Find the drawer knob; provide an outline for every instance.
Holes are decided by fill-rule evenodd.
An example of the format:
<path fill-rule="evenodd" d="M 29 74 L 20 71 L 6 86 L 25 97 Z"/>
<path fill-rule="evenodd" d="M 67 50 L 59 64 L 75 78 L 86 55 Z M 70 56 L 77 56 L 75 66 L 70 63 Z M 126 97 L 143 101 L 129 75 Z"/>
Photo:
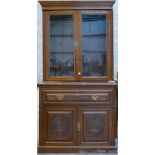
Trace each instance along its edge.
<path fill-rule="evenodd" d="M 98 96 L 92 96 L 92 98 L 91 96 L 92 100 L 96 101 L 98 98 Z"/>
<path fill-rule="evenodd" d="M 64 95 L 56 95 L 56 99 L 59 100 L 63 100 L 64 99 Z"/>

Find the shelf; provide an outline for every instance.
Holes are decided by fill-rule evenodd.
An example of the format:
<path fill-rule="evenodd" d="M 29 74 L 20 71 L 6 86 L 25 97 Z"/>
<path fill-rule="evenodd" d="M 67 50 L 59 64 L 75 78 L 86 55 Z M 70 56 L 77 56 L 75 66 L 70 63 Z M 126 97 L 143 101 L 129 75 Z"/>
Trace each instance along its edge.
<path fill-rule="evenodd" d="M 57 34 L 52 35 L 54 34 L 50 34 L 50 37 L 73 37 L 75 35 L 69 34 L 59 34 L 61 35 Z"/>
<path fill-rule="evenodd" d="M 93 51 L 85 50 L 81 50 L 85 53 L 106 53 L 106 51 Z"/>
<path fill-rule="evenodd" d="M 102 34 L 85 34 L 81 36 L 83 37 L 105 37 L 106 35 L 106 33 Z M 69 35 L 65 34 L 67 35 L 63 34 L 59 35 L 54 35 L 50 34 L 50 37 L 73 37 L 74 35 L 69 34 L 71 35 L 67 34 Z"/>
<path fill-rule="evenodd" d="M 50 54 L 74 54 L 74 52 L 70 52 L 69 50 L 69 52 L 65 51 L 61 52 L 60 51 L 56 52 L 50 52 Z M 82 50 L 82 52 L 87 53 L 106 53 L 106 51 L 92 51 L 86 50 Z"/>
<path fill-rule="evenodd" d="M 104 15 L 83 15 L 82 18 L 82 22 L 88 22 L 89 20 L 89 22 L 101 20 L 106 20 L 106 16 Z"/>
<path fill-rule="evenodd" d="M 105 37 L 106 35 L 106 33 L 102 34 L 85 34 L 81 36 L 83 37 Z"/>
<path fill-rule="evenodd" d="M 51 51 L 50 54 L 74 54 L 74 50 L 73 52 L 69 51 L 61 51 L 63 52 L 57 51 L 58 52 L 54 51 Z"/>

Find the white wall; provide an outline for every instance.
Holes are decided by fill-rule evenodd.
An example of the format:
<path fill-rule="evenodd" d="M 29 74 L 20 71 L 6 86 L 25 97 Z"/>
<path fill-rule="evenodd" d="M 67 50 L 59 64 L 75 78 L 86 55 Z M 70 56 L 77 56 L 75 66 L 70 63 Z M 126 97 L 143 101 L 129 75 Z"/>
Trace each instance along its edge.
<path fill-rule="evenodd" d="M 37 9 L 37 80 L 38 82 L 42 80 L 43 78 L 43 59 L 42 61 L 43 57 L 42 50 L 43 45 L 42 38 L 43 34 L 42 36 L 42 11 L 41 6 L 38 2 L 37 6 L 38 4 Z"/>
<path fill-rule="evenodd" d="M 40 5 L 38 2 L 37 13 L 37 80 L 38 82 L 42 80 L 43 78 L 43 62 L 42 58 L 43 54 L 42 53 L 42 46 L 43 42 L 42 41 L 42 10 Z M 114 18 L 114 23 L 113 21 L 114 25 L 114 78 L 117 79 L 118 63 L 118 5 L 117 1 L 114 5 L 114 12 L 113 10 Z"/>
<path fill-rule="evenodd" d="M 113 17 L 113 21 L 114 19 L 113 23 L 114 25 L 113 24 L 114 37 L 113 46 L 114 44 L 113 48 L 114 46 L 114 79 L 117 79 L 118 65 L 118 2 L 116 1 L 114 5 L 113 15 L 114 13 Z"/>

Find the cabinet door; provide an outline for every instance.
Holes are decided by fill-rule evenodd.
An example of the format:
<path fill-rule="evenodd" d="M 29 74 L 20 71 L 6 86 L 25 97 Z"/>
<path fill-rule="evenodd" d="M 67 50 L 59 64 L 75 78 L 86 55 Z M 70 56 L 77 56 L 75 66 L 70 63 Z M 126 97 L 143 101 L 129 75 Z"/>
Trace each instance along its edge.
<path fill-rule="evenodd" d="M 80 122 L 80 145 L 93 145 L 91 146 L 100 145 L 108 145 L 110 144 L 111 134 L 112 122 L 111 113 L 110 109 L 102 108 L 103 107 L 99 108 L 84 108 L 80 110 L 79 118 Z"/>
<path fill-rule="evenodd" d="M 113 65 L 112 46 L 112 18 L 112 12 L 110 11 L 82 11 L 80 12 L 81 24 L 81 58 L 82 56 L 81 61 L 82 61 L 81 66 L 81 76 L 82 80 L 86 80 L 93 79 L 97 80 L 102 79 L 112 79 L 113 75 L 113 70 L 112 63 Z"/>
<path fill-rule="evenodd" d="M 46 145 L 75 145 L 76 141 L 76 132 L 75 128 L 76 122 L 75 123 L 76 118 L 75 109 L 69 108 L 65 108 L 61 107 L 63 108 L 53 108 L 50 110 L 46 110 L 45 113 L 45 133 Z M 59 110 L 62 109 L 64 110 Z"/>
<path fill-rule="evenodd" d="M 44 79 L 47 80 L 74 80 L 75 78 L 75 58 L 76 60 L 75 51 L 75 40 L 77 31 L 76 30 L 76 16 L 75 12 L 71 11 L 49 11 L 44 13 L 45 24 L 44 27 L 44 75 Z"/>

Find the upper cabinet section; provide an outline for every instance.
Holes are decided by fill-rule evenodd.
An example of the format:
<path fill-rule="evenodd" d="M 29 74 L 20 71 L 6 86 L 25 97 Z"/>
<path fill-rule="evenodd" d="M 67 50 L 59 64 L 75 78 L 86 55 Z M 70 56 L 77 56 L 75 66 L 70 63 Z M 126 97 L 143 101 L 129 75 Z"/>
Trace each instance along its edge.
<path fill-rule="evenodd" d="M 70 1 L 40 1 L 43 8 L 43 69 L 44 81 L 51 81 L 49 80 L 58 81 L 91 81 L 96 81 L 113 80 L 113 28 L 112 23 L 113 19 L 112 10 L 112 5 L 114 1 L 108 1 L 103 0 L 93 1 Z M 99 5 L 98 6 L 99 1 L 102 4 L 101 7 L 108 7 L 108 9 L 98 9 Z M 58 8 L 65 4 L 63 10 L 62 8 Z M 69 9 L 65 9 L 65 7 L 69 7 Z M 85 7 L 82 10 L 81 7 Z"/>

